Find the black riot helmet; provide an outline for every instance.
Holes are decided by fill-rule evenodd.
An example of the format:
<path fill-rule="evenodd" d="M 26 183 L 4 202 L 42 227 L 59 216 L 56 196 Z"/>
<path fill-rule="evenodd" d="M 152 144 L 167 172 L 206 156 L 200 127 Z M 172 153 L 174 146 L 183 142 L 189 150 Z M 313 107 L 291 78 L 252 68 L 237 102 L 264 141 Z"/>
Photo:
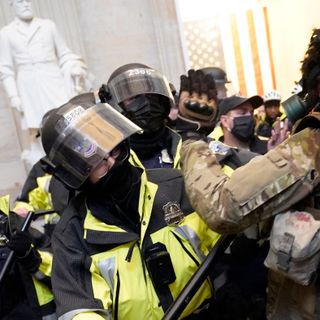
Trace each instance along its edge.
<path fill-rule="evenodd" d="M 203 75 L 208 75 L 212 77 L 214 80 L 216 85 L 217 93 L 217 97 L 219 101 L 227 97 L 227 89 L 226 84 L 230 83 L 227 78 L 226 72 L 222 69 L 218 67 L 205 67 L 207 68 L 202 68 L 201 71 L 205 74 Z"/>
<path fill-rule="evenodd" d="M 174 104 L 174 100 L 169 83 L 166 78 L 158 71 L 140 63 L 131 63 L 122 66 L 115 70 L 111 75 L 106 85 L 101 86 L 99 93 L 101 100 L 109 103 L 118 110 L 120 109 L 127 117 L 143 129 L 146 133 L 151 132 L 156 132 L 164 126 L 165 119 L 168 117 L 171 108 Z"/>
<path fill-rule="evenodd" d="M 118 146 L 130 136 L 135 133 L 141 131 L 141 129 L 106 103 L 95 104 L 89 101 L 83 102 L 78 101 L 76 104 L 69 102 L 54 110 L 48 116 L 43 124 L 41 135 L 42 143 L 46 156 L 43 160 L 50 168 L 52 173 L 69 187 L 73 189 L 79 189 L 87 179 L 92 171 Z"/>
<path fill-rule="evenodd" d="M 230 82 L 227 78 L 226 72 L 222 69 L 218 67 L 206 67 L 201 69 L 201 71 L 206 75 L 211 75 L 215 81 L 216 84 L 221 84 L 230 83 Z"/>

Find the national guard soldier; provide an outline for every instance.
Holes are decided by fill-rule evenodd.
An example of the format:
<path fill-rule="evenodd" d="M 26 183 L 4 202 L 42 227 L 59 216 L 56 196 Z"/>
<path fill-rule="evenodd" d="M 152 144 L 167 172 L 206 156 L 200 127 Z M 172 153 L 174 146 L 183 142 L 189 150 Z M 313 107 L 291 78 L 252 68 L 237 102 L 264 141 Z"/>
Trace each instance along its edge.
<path fill-rule="evenodd" d="M 235 170 L 229 177 L 222 170 L 215 153 L 199 133 L 202 125 L 199 121 L 198 132 L 183 133 L 184 140 L 181 152 L 181 163 L 186 185 L 186 189 L 192 205 L 213 230 L 225 234 L 238 233 L 259 222 L 260 230 L 263 230 L 263 224 L 271 222 L 272 226 L 270 239 L 271 245 L 265 263 L 270 269 L 269 277 L 267 315 L 268 319 L 316 319 L 320 316 L 316 306 L 316 289 L 319 285 L 315 279 L 320 258 L 318 237 L 319 225 L 319 214 L 318 187 L 320 180 L 319 171 L 320 133 L 318 129 L 320 125 L 320 114 L 315 112 L 296 123 L 293 135 L 263 156 L 256 157 L 247 164 Z M 318 80 L 314 73 L 320 74 L 319 67 L 310 72 L 313 78 L 312 88 L 319 88 L 313 82 Z M 180 96 L 179 111 L 186 118 L 184 111 L 186 102 Z M 188 104 L 190 99 L 197 100 L 190 92 L 185 95 Z M 188 115 L 194 124 L 198 117 Z M 201 115 L 201 107 L 198 111 Z M 297 267 L 297 256 L 299 263 Z"/>

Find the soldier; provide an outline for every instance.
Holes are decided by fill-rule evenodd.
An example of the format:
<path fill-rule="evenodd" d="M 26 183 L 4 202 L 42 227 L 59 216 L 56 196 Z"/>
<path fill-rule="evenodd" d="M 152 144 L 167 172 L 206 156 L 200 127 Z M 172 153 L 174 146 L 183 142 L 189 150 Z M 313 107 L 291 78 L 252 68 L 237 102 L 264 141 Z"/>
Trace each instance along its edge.
<path fill-rule="evenodd" d="M 184 113 L 186 103 L 192 98 L 195 102 L 200 99 L 190 93 L 180 94 L 179 111 L 184 116 L 185 122 L 189 116 L 191 120 L 190 132 L 182 134 L 184 140 L 181 151 L 181 159 L 182 171 L 185 177 L 186 189 L 192 204 L 195 209 L 213 230 L 220 233 L 238 233 L 253 225 L 259 223 L 259 231 L 270 232 L 270 229 L 263 228 L 264 224 L 271 222 L 273 217 L 279 214 L 276 221 L 283 219 L 286 214 L 290 217 L 282 229 L 288 226 L 289 220 L 298 228 L 293 228 L 293 238 L 299 236 L 298 230 L 306 230 L 303 234 L 311 234 L 310 225 L 317 227 L 316 219 L 319 215 L 319 204 L 317 200 L 317 191 L 320 180 L 319 154 L 320 148 L 320 132 L 312 128 L 320 128 L 320 114 L 315 112 L 297 124 L 293 135 L 263 156 L 256 157 L 247 164 L 234 171 L 231 176 L 227 176 L 221 169 L 217 155 L 210 147 L 201 134 L 201 122 L 193 115 Z M 269 281 L 267 315 L 269 319 L 315 319 L 317 314 L 315 299 L 316 295 L 314 279 L 310 276 L 316 273 L 317 266 L 319 259 L 312 263 L 302 263 L 303 268 L 300 276 L 307 277 L 303 283 L 295 278 L 296 274 L 291 275 L 295 267 L 290 250 L 294 250 L 295 242 L 291 242 L 289 237 L 283 240 L 277 252 L 269 252 L 266 264 L 272 268 Z M 271 235 L 276 234 L 280 225 L 274 222 Z M 276 256 L 276 267 L 272 266 L 272 257 Z M 199 124 L 198 129 L 193 129 L 195 120 Z M 298 248 L 303 243 L 309 248 L 305 240 L 298 244 Z"/>

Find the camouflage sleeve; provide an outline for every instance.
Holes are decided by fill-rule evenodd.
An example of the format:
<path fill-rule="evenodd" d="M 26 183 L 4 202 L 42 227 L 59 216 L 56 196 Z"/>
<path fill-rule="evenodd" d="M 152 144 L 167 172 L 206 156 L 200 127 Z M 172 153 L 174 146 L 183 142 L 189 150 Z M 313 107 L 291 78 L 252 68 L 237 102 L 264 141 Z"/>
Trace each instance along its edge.
<path fill-rule="evenodd" d="M 307 128 L 289 138 L 281 144 L 263 156 L 258 156 L 245 165 L 235 170 L 229 178 L 223 173 L 214 153 L 209 149 L 208 144 L 203 141 L 192 141 L 188 140 L 184 142 L 181 151 L 181 157 L 182 171 L 185 177 L 186 189 L 191 202 L 196 212 L 198 212 L 212 229 L 220 233 L 238 233 L 251 225 L 287 209 L 305 197 L 319 182 L 319 166 L 318 162 L 320 145 L 320 132 Z"/>

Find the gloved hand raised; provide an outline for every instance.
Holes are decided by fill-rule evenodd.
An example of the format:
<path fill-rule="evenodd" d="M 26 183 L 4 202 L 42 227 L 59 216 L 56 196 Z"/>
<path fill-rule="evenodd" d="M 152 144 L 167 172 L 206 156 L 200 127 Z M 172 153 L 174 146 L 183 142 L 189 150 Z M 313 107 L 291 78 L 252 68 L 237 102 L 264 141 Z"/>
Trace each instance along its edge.
<path fill-rule="evenodd" d="M 36 249 L 32 248 L 32 241 L 31 237 L 29 233 L 25 231 L 16 231 L 11 237 L 9 242 L 7 243 L 7 247 L 14 251 L 15 254 L 18 259 L 18 261 L 22 266 L 26 270 L 31 273 L 36 272 L 41 262 L 40 256 Z"/>
<path fill-rule="evenodd" d="M 192 69 L 188 71 L 188 76 L 182 75 L 180 78 L 179 109 L 177 121 L 177 130 L 181 132 L 191 131 L 208 134 L 214 129 L 217 112 L 217 92 L 214 80 L 211 75 L 206 75 L 200 70 L 196 71 Z"/>

